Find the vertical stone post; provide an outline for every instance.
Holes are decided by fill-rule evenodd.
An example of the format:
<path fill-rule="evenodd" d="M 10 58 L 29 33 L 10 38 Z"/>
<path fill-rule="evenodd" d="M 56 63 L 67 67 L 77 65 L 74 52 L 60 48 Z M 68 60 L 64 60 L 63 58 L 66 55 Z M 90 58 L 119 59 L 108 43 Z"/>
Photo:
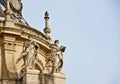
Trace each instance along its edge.
<path fill-rule="evenodd" d="M 14 59 L 15 47 L 14 49 L 15 45 L 14 42 L 15 44 L 15 37 L 10 36 L 6 35 L 2 35 L 1 42 L 1 60 L 2 58 L 1 63 L 1 77 L 2 75 L 1 80 L 1 84 L 16 84 L 16 80 L 17 76 L 16 77 L 15 67 L 12 65 L 16 65 L 14 63 Z"/>

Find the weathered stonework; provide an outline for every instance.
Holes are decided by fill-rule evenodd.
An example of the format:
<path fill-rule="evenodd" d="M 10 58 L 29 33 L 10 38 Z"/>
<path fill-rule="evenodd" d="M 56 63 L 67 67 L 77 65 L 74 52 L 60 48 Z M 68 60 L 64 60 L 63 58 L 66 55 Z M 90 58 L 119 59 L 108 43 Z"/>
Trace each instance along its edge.
<path fill-rule="evenodd" d="M 25 84 L 65 84 L 66 77 L 64 76 L 66 75 L 56 73 L 52 74 L 48 74 L 50 75 L 43 73 L 39 73 L 39 71 L 34 70 L 32 71 L 28 71 L 24 76 L 26 77 L 23 79 L 28 78 L 22 82 L 26 83 L 25 82 L 27 83 Z"/>
<path fill-rule="evenodd" d="M 65 84 L 65 82 L 66 78 L 64 74 L 61 74 L 61 70 L 63 63 L 63 56 L 62 52 L 66 51 L 65 50 L 65 47 L 61 46 L 58 46 L 56 42 L 54 44 L 50 36 L 50 31 L 51 31 L 48 24 L 49 15 L 47 11 L 45 14 L 45 22 L 46 22 L 45 26 L 44 33 L 41 32 L 27 25 L 20 22 L 16 21 L 12 19 L 10 14 L 8 10 L 6 17 L 5 16 L 5 20 L 0 20 L 0 84 Z M 30 65 L 26 64 L 26 59 L 27 61 L 29 56 L 31 56 L 31 59 L 29 59 L 31 63 Z M 25 45 L 25 42 L 28 41 L 28 44 Z M 11 10 L 9 8 L 6 8 L 6 12 L 8 9 Z M 53 50 L 52 44 L 53 45 L 55 46 Z M 9 1 L 11 0 L 7 0 Z M 60 56 L 60 60 L 59 58 Z M 32 62 L 31 60 L 32 58 Z M 33 62 L 33 66 L 32 64 Z"/>

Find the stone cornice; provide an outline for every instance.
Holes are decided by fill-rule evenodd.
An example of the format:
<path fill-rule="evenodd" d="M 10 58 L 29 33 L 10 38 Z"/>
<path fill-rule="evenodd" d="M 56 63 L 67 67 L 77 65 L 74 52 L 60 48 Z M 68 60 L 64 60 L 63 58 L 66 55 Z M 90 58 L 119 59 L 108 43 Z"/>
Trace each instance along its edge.
<path fill-rule="evenodd" d="M 41 45 L 45 47 L 43 48 L 46 48 L 47 50 L 51 49 L 49 48 L 51 44 L 48 40 L 46 36 L 41 32 L 36 29 L 29 26 L 28 26 L 18 23 L 13 22 L 14 24 L 14 26 L 12 26 L 8 27 L 4 26 L 4 22 L 0 22 L 0 26 L 1 24 L 0 28 L 0 32 L 1 36 L 3 34 L 13 35 L 21 37 L 24 39 L 28 39 L 29 34 L 36 42 L 37 42 Z"/>
<path fill-rule="evenodd" d="M 22 30 L 26 30 L 26 29 L 33 32 L 33 30 L 36 34 L 41 35 L 41 37 L 45 39 L 46 41 L 47 39 L 47 38 L 43 33 L 32 27 L 18 23 L 15 22 L 15 26 L 16 28 L 20 28 Z"/>

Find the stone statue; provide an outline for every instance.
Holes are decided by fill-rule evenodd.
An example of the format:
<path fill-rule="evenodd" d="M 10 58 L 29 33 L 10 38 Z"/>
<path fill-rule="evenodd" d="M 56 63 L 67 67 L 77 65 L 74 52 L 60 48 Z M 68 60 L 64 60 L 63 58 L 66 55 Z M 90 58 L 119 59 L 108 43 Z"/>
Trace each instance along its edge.
<path fill-rule="evenodd" d="M 11 12 L 12 12 L 11 17 L 14 21 L 19 22 L 23 24 L 28 25 L 28 24 L 25 20 L 22 15 L 22 10 L 23 6 L 22 5 L 21 0 L 9 0 L 9 4 Z M 8 0 L 0 0 L 0 17 L 5 17 L 5 13 L 4 13 L 7 7 L 7 2 L 6 1 Z"/>
<path fill-rule="evenodd" d="M 51 50 L 52 58 L 51 56 L 52 68 L 52 73 L 56 72 L 54 73 L 60 73 L 63 65 L 63 54 L 61 54 L 65 51 L 66 47 L 62 46 L 59 46 L 59 40 L 55 40 L 54 42 L 55 43 L 51 45 Z"/>
<path fill-rule="evenodd" d="M 23 45 L 23 50 L 20 56 L 17 61 L 18 63 L 19 61 L 19 60 L 23 59 L 25 67 L 28 69 L 35 69 L 35 60 L 37 55 L 37 51 L 39 47 L 39 46 L 36 42 L 29 39 L 30 40 L 25 41 Z"/>

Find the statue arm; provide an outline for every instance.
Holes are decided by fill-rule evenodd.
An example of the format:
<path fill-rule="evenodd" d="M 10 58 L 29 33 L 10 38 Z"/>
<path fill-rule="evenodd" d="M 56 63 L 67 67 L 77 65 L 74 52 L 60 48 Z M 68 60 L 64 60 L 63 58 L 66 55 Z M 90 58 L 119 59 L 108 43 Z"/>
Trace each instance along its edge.
<path fill-rule="evenodd" d="M 65 46 L 61 46 L 60 49 L 62 52 L 65 52 L 66 48 Z"/>

